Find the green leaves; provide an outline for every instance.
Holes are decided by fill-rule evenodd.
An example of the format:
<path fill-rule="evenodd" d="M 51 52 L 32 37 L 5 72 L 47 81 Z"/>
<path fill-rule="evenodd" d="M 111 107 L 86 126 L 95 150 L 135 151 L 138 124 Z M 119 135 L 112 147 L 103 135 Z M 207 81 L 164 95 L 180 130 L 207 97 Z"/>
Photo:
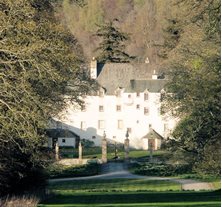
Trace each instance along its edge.
<path fill-rule="evenodd" d="M 67 106 L 68 102 L 82 103 L 81 97 L 90 91 L 94 84 L 85 71 L 80 67 L 80 63 L 83 64 L 83 55 L 76 39 L 57 22 L 55 20 L 53 6 L 50 0 L 39 1 L 33 0 L 3 0 L 0 5 L 1 24 L 0 30 L 0 115 L 0 193 L 9 190 L 11 183 L 6 190 L 4 174 L 10 173 L 9 180 L 16 178 L 19 183 L 21 178 L 17 178 L 17 173 L 23 177 L 29 176 L 30 170 L 42 167 L 44 163 L 42 159 L 43 154 L 42 147 L 47 141 L 44 135 L 41 131 L 47 126 L 49 118 L 56 115 Z M 82 55 L 82 59 L 78 57 Z M 68 86 L 73 88 L 71 90 Z"/>
<path fill-rule="evenodd" d="M 220 58 L 218 41 L 220 43 L 220 31 L 215 29 L 215 25 L 219 24 L 220 20 L 218 19 L 219 15 L 217 8 L 219 4 L 218 0 L 206 1 L 185 1 L 179 1 L 179 5 L 191 11 L 177 17 L 181 23 L 178 31 L 183 31 L 178 38 L 176 36 L 176 44 L 172 41 L 173 47 L 166 46 L 167 56 L 172 58 L 168 62 L 170 81 L 167 86 L 167 89 L 170 94 L 166 97 L 166 101 L 165 105 L 168 109 L 173 110 L 175 115 L 179 117 L 180 121 L 177 126 L 172 135 L 174 139 L 168 142 L 171 150 L 183 152 L 185 156 L 192 157 L 191 163 L 196 171 L 206 173 L 211 173 L 220 174 L 219 162 L 220 152 L 220 123 L 220 109 L 221 105 L 220 100 Z M 167 37 L 171 36 L 171 39 L 167 38 L 166 43 L 170 40 L 173 40 L 172 33 L 176 29 L 171 24 L 166 28 L 172 28 L 165 31 Z M 209 32 L 211 29 L 216 32 L 212 37 Z M 205 30 L 208 26 L 210 30 Z"/>

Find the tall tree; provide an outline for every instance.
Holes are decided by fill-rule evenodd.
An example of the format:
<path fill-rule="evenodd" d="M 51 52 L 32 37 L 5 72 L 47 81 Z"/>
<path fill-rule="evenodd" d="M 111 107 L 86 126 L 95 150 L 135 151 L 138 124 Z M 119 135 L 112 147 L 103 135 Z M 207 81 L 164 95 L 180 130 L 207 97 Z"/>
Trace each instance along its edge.
<path fill-rule="evenodd" d="M 66 107 L 67 103 L 71 101 L 81 104 L 81 95 L 86 94 L 91 88 L 90 79 L 79 66 L 82 62 L 76 54 L 79 49 L 77 42 L 54 18 L 54 12 L 52 4 L 50 0 L 36 1 L 38 0 L 3 0 L 0 4 L 0 83 L 0 181 L 0 194 L 9 192 L 16 189 L 23 188 L 21 182 L 26 182 L 27 178 L 34 174 L 43 166 L 43 162 L 41 149 L 46 140 L 41 130 L 46 127 L 49 118 L 53 116 Z"/>
<path fill-rule="evenodd" d="M 98 57 L 97 56 L 98 61 L 103 63 L 108 62 L 130 62 L 130 61 L 135 58 L 131 56 L 124 51 L 125 49 L 125 41 L 129 40 L 129 39 L 128 35 L 122 32 L 120 32 L 118 28 L 114 26 L 113 22 L 109 22 L 107 23 L 99 26 L 99 30 L 98 28 L 96 35 L 99 37 L 102 37 L 102 40 L 99 46 L 96 50 L 101 52 L 100 53 Z"/>
<path fill-rule="evenodd" d="M 194 170 L 198 172 L 205 173 L 220 174 L 220 125 L 221 121 L 220 116 L 220 49 L 220 1 L 216 0 L 209 1 L 205 0 L 201 1 L 191 0 L 193 1 L 184 0 L 180 0 L 173 4 L 174 7 L 180 6 L 183 15 L 179 15 L 171 20 L 165 31 L 164 57 L 169 57 L 168 66 L 170 70 L 169 74 L 171 78 L 167 88 L 170 93 L 166 100 L 166 106 L 173 111 L 175 115 L 179 117 L 180 121 L 173 133 L 168 145 L 171 150 L 182 153 L 192 165 Z"/>

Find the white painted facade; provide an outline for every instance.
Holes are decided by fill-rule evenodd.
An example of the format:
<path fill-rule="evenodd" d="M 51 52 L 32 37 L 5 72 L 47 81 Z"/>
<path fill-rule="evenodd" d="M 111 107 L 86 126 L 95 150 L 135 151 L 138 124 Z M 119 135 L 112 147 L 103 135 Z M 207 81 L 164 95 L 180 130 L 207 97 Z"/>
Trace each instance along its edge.
<path fill-rule="evenodd" d="M 75 147 L 76 143 L 76 138 L 72 137 L 58 137 L 58 146 L 61 147 L 68 147 L 72 146 Z M 49 139 L 48 137 L 48 146 L 49 148 L 53 148 L 53 144 L 51 136 Z"/>
<path fill-rule="evenodd" d="M 96 145 L 101 145 L 101 138 L 105 130 L 107 138 L 123 143 L 125 138 L 127 128 L 131 128 L 131 132 L 129 132 L 130 145 L 134 147 L 148 149 L 148 144 L 147 139 L 142 139 L 149 131 L 149 127 L 152 127 L 157 132 L 165 138 L 175 126 L 175 120 L 166 115 L 161 117 L 160 110 L 161 103 L 160 100 L 160 93 L 150 93 L 146 91 L 144 92 L 148 94 L 148 100 L 144 100 L 144 93 L 136 94 L 138 93 L 122 93 L 121 97 L 119 97 L 108 95 L 103 97 L 95 96 L 87 96 L 85 100 L 85 110 L 83 111 L 74 109 L 71 105 L 67 110 L 63 122 L 69 130 L 73 131 L 80 136 L 81 140 L 84 138 L 95 142 Z M 157 148 L 160 147 L 160 143 L 156 141 Z M 148 108 L 148 113 L 144 113 L 145 108 Z M 120 111 L 117 111 L 117 106 L 121 107 Z"/>
<path fill-rule="evenodd" d="M 127 129 L 129 132 L 130 146 L 137 148 L 148 149 L 148 140 L 143 138 L 148 133 L 151 128 L 163 137 L 167 137 L 176 124 L 176 120 L 166 114 L 162 116 L 160 111 L 161 105 L 160 97 L 162 93 L 158 92 L 151 92 L 147 89 L 138 93 L 139 92 L 125 92 L 125 88 L 116 88 L 115 94 L 111 94 L 107 95 L 103 89 L 99 89 L 105 93 L 102 96 L 98 91 L 98 95 L 90 96 L 86 96 L 85 101 L 85 109 L 82 111 L 75 108 L 71 104 L 66 111 L 63 120 L 61 120 L 65 128 L 70 130 L 79 135 L 81 139 L 87 139 L 93 141 L 97 145 L 101 145 L 101 139 L 105 130 L 108 139 L 123 143 L 125 138 Z M 96 78 L 96 66 L 95 59 L 91 64 L 91 68 L 93 72 L 91 70 L 92 78 Z M 162 141 L 155 139 L 155 149 L 159 148 Z M 157 76 L 154 72 L 151 79 L 155 79 L 157 81 Z M 118 96 L 118 92 L 120 92 L 120 96 Z"/>

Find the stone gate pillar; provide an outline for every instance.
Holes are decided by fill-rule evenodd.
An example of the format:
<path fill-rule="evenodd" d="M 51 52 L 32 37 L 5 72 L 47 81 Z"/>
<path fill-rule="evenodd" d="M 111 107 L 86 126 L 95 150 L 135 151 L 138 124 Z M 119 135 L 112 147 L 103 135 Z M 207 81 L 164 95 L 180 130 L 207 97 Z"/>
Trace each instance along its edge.
<path fill-rule="evenodd" d="M 56 142 L 55 149 L 55 159 L 58 160 L 59 160 L 59 147 L 58 142 Z"/>
<path fill-rule="evenodd" d="M 102 163 L 107 163 L 107 145 L 106 134 L 104 130 L 104 132 L 102 142 Z"/>
<path fill-rule="evenodd" d="M 151 162 L 152 164 L 153 160 L 153 144 L 150 142 L 149 144 L 149 138 L 148 140 L 148 146 L 149 150 L 150 154 L 149 152 L 150 155 L 149 162 Z"/>
<path fill-rule="evenodd" d="M 125 157 L 125 161 L 128 161 L 129 157 L 129 141 L 128 137 L 129 137 L 128 131 L 127 129 L 126 136 L 126 140 L 125 138 L 124 143 Z"/>
<path fill-rule="evenodd" d="M 79 144 L 79 148 L 78 146 L 79 152 L 79 158 L 78 156 L 79 160 L 79 164 L 81 164 L 82 160 L 82 145 L 80 140 Z"/>

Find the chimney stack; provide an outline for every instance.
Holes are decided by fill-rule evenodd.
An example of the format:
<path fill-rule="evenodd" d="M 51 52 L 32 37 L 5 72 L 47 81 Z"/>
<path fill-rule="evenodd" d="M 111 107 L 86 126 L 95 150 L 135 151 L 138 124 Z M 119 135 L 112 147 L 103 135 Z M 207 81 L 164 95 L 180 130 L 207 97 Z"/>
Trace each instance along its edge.
<path fill-rule="evenodd" d="M 96 61 L 95 57 L 93 57 L 90 64 L 90 75 L 92 79 L 96 79 L 97 77 L 97 59 Z"/>
<path fill-rule="evenodd" d="M 145 61 L 146 64 L 150 63 L 149 60 L 148 56 Z"/>
<path fill-rule="evenodd" d="M 157 76 L 155 69 L 152 76 L 152 79 L 158 79 L 158 74 Z"/>

